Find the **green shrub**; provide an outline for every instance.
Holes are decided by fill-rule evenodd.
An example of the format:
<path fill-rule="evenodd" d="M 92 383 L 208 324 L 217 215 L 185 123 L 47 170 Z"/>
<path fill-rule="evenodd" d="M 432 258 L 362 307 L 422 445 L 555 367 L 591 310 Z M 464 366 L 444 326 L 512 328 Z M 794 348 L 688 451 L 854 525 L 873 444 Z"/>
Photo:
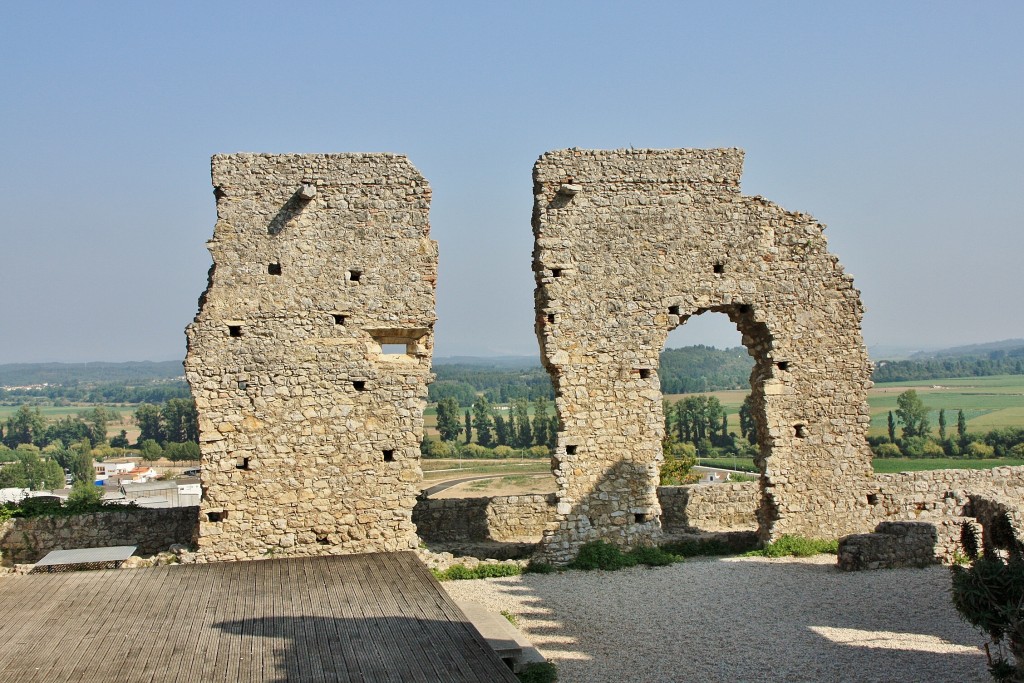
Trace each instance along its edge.
<path fill-rule="evenodd" d="M 663 549 L 654 547 L 638 547 L 628 552 L 622 552 L 618 547 L 602 541 L 594 541 L 584 544 L 576 558 L 568 564 L 568 568 L 587 571 L 597 569 L 612 571 L 641 564 L 652 566 L 663 566 L 682 561 L 682 557 L 673 554 Z"/>
<path fill-rule="evenodd" d="M 637 564 L 641 564 L 651 566 L 665 566 L 679 562 L 684 559 L 680 556 L 673 554 L 662 548 L 656 547 L 638 547 L 626 554 L 635 559 Z"/>
<path fill-rule="evenodd" d="M 500 445 L 493 448 L 493 456 L 497 458 L 507 459 L 513 456 L 515 453 L 514 449 L 506 445 Z"/>
<path fill-rule="evenodd" d="M 557 683 L 558 678 L 556 669 L 554 664 L 550 662 L 535 662 L 526 665 L 521 672 L 516 675 L 521 683 Z"/>
<path fill-rule="evenodd" d="M 102 499 L 103 493 L 100 487 L 96 486 L 90 482 L 79 480 L 74 483 L 65 505 L 66 510 L 72 513 L 78 513 L 91 512 L 103 507 Z"/>
<path fill-rule="evenodd" d="M 756 545 L 756 540 L 744 541 L 736 543 L 728 543 L 720 539 L 714 538 L 710 539 L 687 540 L 664 544 L 662 550 L 681 557 L 716 556 L 733 555 L 751 550 Z"/>
<path fill-rule="evenodd" d="M 987 643 L 984 647 L 989 654 L 989 671 L 996 681 L 1013 683 L 1024 679 L 1024 550 L 1019 543 L 1011 542 L 1006 559 L 995 553 L 983 556 L 979 554 L 978 539 L 972 526 L 964 525 L 961 531 L 961 539 L 964 550 L 971 561 L 969 566 L 952 565 L 952 600 L 956 609 L 968 623 L 988 633 L 996 652 L 992 654 Z M 1004 515 L 1001 525 L 1013 540 L 1013 534 L 1010 521 Z"/>
<path fill-rule="evenodd" d="M 838 540 L 812 539 L 795 535 L 783 535 L 776 541 L 768 544 L 763 548 L 745 553 L 746 556 L 781 557 L 789 556 L 800 557 L 807 557 L 822 554 L 838 554 Z"/>
<path fill-rule="evenodd" d="M 554 565 L 548 563 L 536 561 L 531 559 L 524 569 L 524 573 L 551 574 L 558 570 Z"/>
<path fill-rule="evenodd" d="M 599 540 L 586 543 L 581 548 L 576 558 L 568 564 L 569 568 L 587 571 L 596 569 L 607 570 L 616 570 L 636 565 L 635 560 L 624 555 L 618 547 Z"/>
<path fill-rule="evenodd" d="M 431 571 L 439 581 L 464 580 L 513 576 L 522 574 L 522 567 L 512 564 L 481 564 L 471 569 L 461 564 L 456 564 L 443 571 L 435 569 Z"/>

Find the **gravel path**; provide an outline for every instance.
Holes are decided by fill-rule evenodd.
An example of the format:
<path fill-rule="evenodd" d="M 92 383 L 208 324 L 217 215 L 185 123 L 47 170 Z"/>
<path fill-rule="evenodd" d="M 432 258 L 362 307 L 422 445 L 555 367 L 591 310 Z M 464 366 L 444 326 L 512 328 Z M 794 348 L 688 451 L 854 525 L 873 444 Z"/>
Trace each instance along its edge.
<path fill-rule="evenodd" d="M 494 611 L 508 610 L 517 617 L 519 627 L 548 659 L 557 663 L 560 683 L 695 681 L 703 683 L 751 681 L 922 682 L 990 682 L 980 646 L 986 638 L 959 619 L 949 600 L 949 570 L 942 567 L 845 573 L 834 568 L 834 555 L 805 559 L 773 559 L 755 558 L 695 559 L 665 568 L 637 568 L 615 572 L 580 572 L 443 583 L 454 599 L 476 601 Z"/>

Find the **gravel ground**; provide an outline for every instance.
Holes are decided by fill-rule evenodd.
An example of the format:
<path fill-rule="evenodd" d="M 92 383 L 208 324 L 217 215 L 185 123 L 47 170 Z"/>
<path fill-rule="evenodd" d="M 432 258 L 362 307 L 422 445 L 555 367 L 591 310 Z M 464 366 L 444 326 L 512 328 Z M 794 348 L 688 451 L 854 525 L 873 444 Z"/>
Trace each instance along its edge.
<path fill-rule="evenodd" d="M 456 600 L 476 601 L 494 611 L 508 610 L 517 617 L 519 627 L 548 659 L 557 664 L 560 683 L 692 681 L 707 682 L 771 681 L 912 682 L 990 682 L 981 648 L 985 636 L 960 620 L 949 600 L 949 570 L 941 567 L 845 573 L 836 570 L 834 555 L 805 559 L 772 559 L 758 558 L 694 559 L 669 567 L 522 576 L 499 579 L 445 582 L 444 586 Z"/>

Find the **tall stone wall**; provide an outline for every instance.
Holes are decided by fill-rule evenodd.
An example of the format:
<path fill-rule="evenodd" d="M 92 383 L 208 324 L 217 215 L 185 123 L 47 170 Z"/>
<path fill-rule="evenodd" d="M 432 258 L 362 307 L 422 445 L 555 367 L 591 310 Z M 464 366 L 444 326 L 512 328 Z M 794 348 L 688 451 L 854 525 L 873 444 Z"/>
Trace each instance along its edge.
<path fill-rule="evenodd" d="M 218 220 L 209 247 L 214 262 L 197 317 L 187 330 L 186 375 L 199 411 L 203 496 L 197 542 L 199 560 L 403 550 L 417 544 L 411 516 L 421 476 L 419 447 L 433 342 L 437 248 L 429 236 L 430 187 L 404 156 L 384 154 L 285 155 L 236 154 L 214 156 L 211 166 Z"/>
<path fill-rule="evenodd" d="M 762 503 L 758 513 L 762 538 L 771 539 L 785 533 L 832 537 L 865 529 L 871 468 L 865 437 L 870 366 L 860 333 L 861 304 L 851 279 L 827 250 L 822 225 L 806 214 L 789 212 L 761 198 L 742 196 L 739 185 L 744 153 L 736 149 L 705 150 L 563 150 L 543 154 L 534 167 L 534 253 L 536 328 L 545 364 L 554 381 L 561 432 L 555 456 L 558 501 L 556 518 L 544 536 L 544 553 L 554 561 L 570 560 L 584 541 L 601 539 L 625 546 L 655 542 L 660 534 L 657 484 L 664 427 L 658 376 L 659 355 L 670 331 L 693 316 L 709 311 L 725 313 L 737 326 L 756 365 L 751 378 L 755 417 L 761 426 Z"/>

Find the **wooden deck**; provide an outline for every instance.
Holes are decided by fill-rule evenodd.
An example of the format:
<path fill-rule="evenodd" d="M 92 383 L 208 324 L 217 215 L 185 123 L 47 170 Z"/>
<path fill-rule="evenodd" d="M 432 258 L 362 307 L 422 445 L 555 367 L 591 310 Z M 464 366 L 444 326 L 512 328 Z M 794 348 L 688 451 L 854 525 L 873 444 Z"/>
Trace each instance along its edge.
<path fill-rule="evenodd" d="M 413 553 L 394 553 L 307 558 L 0 577 L 0 680 L 26 682 L 128 681 L 133 682 L 184 681 L 223 683 L 267 681 L 452 682 L 517 681 Z"/>

